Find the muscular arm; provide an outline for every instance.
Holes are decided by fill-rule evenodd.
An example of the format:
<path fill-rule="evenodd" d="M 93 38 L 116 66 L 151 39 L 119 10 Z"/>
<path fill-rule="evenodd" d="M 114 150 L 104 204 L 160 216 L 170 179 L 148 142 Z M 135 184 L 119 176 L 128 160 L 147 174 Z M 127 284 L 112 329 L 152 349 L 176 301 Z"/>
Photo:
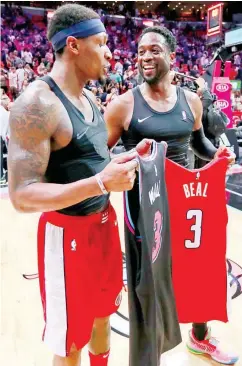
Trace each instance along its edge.
<path fill-rule="evenodd" d="M 193 113 L 195 120 L 190 142 L 192 149 L 197 156 L 204 160 L 212 160 L 216 154 L 217 150 L 206 136 L 205 136 L 202 123 L 203 107 L 200 98 L 196 94 L 189 91 L 186 91 L 185 93 L 189 104 Z"/>
<path fill-rule="evenodd" d="M 133 99 L 132 94 L 130 91 L 114 99 L 107 107 L 104 114 L 104 118 L 107 125 L 108 133 L 108 144 L 109 148 L 113 148 L 121 137 L 122 133 L 125 128 L 130 122 L 133 110 Z"/>
<path fill-rule="evenodd" d="M 42 212 L 62 209 L 82 201 L 90 197 L 102 194 L 98 185 L 94 177 L 63 185 L 59 184 L 46 183 L 44 180 L 45 173 L 48 165 L 51 149 L 51 138 L 58 127 L 58 123 L 60 116 L 56 105 L 43 96 L 43 92 L 34 96 L 26 94 L 20 97 L 15 103 L 11 111 L 10 118 L 10 139 L 8 159 L 9 183 L 10 198 L 15 208 L 20 211 L 25 212 Z"/>

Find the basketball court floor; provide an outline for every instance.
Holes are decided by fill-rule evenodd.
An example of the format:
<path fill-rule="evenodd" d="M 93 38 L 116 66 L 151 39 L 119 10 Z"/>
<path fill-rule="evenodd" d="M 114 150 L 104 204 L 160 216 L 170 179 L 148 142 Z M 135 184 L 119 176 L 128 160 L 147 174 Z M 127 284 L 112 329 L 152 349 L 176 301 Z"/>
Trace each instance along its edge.
<path fill-rule="evenodd" d="M 41 338 L 43 327 L 42 309 L 39 294 L 38 279 L 26 280 L 22 274 L 35 274 L 37 270 L 36 241 L 36 233 L 39 214 L 19 214 L 13 208 L 7 196 L 7 189 L 1 190 L 2 194 L 0 201 L 0 231 L 1 253 L 1 319 L 0 364 L 4 366 L 46 366 L 51 365 L 52 355 L 46 346 L 42 344 Z M 233 298 L 232 302 L 232 313 L 229 323 L 211 322 L 212 334 L 220 339 L 224 346 L 237 352 L 241 359 L 236 365 L 242 366 L 242 210 L 234 207 L 228 206 L 229 217 L 227 254 L 231 294 Z M 127 295 L 124 291 L 121 307 L 118 314 L 114 314 L 111 319 L 112 327 L 110 366 L 128 366 L 128 318 Z M 217 365 L 219 364 L 203 356 L 195 356 L 187 352 L 185 342 L 190 325 L 182 325 L 183 343 L 173 350 L 162 356 L 161 366 L 198 366 Z M 113 194 L 111 199 L 118 215 L 122 245 L 124 249 L 123 234 L 123 207 L 121 194 Z M 216 266 L 205 269 L 210 272 L 216 292 Z M 87 351 L 84 348 L 81 366 L 89 366 Z M 124 255 L 124 282 L 126 277 Z M 242 208 L 241 200 L 238 205 Z"/>

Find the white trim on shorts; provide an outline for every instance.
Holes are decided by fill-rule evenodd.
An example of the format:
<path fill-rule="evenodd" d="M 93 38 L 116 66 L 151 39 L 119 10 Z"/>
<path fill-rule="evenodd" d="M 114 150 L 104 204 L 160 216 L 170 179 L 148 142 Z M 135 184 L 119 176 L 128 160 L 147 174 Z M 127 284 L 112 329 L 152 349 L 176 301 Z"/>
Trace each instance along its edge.
<path fill-rule="evenodd" d="M 66 295 L 65 286 L 64 259 L 63 251 L 64 247 L 64 229 L 53 225 L 47 222 L 45 230 L 44 264 L 44 277 L 45 285 L 46 307 L 46 325 L 43 340 L 46 345 L 56 354 L 65 358 L 66 354 L 67 323 Z"/>

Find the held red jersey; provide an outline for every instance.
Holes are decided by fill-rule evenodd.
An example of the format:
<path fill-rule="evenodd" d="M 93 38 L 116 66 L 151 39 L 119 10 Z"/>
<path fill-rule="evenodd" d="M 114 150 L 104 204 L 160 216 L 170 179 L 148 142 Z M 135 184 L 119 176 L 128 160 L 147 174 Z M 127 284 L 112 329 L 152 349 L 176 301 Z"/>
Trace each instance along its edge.
<path fill-rule="evenodd" d="M 228 218 L 226 206 L 225 177 L 228 162 L 226 158 L 221 158 L 198 170 L 189 170 L 171 161 L 166 158 L 166 179 L 170 216 L 172 253 L 172 276 L 179 321 L 181 323 L 197 322 L 198 323 L 213 320 L 228 321 L 227 310 L 227 281 L 226 258 L 226 229 Z"/>

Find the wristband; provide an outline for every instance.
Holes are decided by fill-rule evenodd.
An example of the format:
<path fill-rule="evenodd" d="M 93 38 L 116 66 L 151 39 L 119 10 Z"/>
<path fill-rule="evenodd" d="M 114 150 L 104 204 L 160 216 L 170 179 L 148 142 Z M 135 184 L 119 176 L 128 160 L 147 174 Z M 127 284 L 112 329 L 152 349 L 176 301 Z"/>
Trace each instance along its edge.
<path fill-rule="evenodd" d="M 108 192 L 105 187 L 103 183 L 99 173 L 98 172 L 95 176 L 97 182 L 103 194 L 107 195 L 108 193 Z"/>

